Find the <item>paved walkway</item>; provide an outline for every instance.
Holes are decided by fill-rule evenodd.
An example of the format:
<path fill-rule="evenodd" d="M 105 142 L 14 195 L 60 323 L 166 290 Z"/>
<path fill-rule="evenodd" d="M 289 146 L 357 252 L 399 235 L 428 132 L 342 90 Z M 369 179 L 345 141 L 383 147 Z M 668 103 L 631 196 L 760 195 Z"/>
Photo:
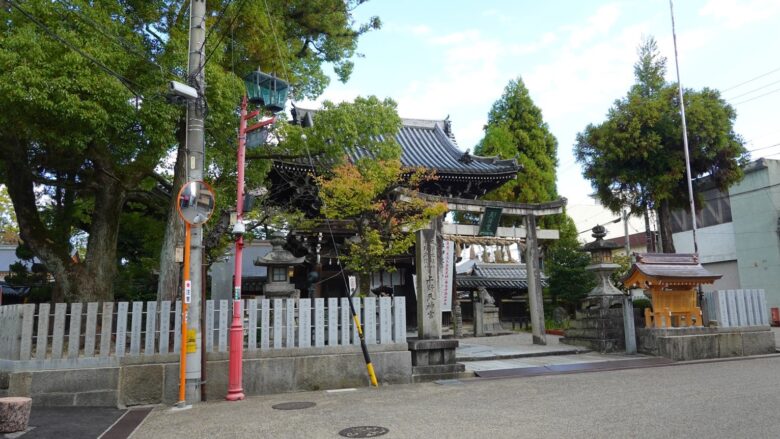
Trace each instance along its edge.
<path fill-rule="evenodd" d="M 584 347 L 561 344 L 559 336 L 547 335 L 547 345 L 533 345 L 531 333 L 516 333 L 514 334 L 491 337 L 468 338 L 462 339 L 456 353 L 457 361 L 466 365 L 466 370 L 482 376 L 487 371 L 529 369 L 528 373 L 545 373 L 557 369 L 585 370 L 597 368 L 610 367 L 607 363 L 630 360 L 629 363 L 638 365 L 637 360 L 653 358 L 642 355 L 626 355 L 622 353 L 605 354 L 595 353 Z"/>
<path fill-rule="evenodd" d="M 241 402 L 209 402 L 178 413 L 167 407 L 157 407 L 133 435 L 131 439 L 202 438 L 338 438 L 340 432 L 349 427 L 374 426 L 387 429 L 383 438 L 535 438 L 668 438 L 672 437 L 741 438 L 772 438 L 780 431 L 780 420 L 777 416 L 780 357 L 774 357 L 614 371 L 606 373 L 555 375 L 523 379 L 472 379 L 439 384 L 432 383 L 364 388 L 349 392 L 331 393 L 321 391 L 251 397 Z M 275 410 L 274 405 L 287 402 L 311 402 L 315 406 L 300 410 Z"/>

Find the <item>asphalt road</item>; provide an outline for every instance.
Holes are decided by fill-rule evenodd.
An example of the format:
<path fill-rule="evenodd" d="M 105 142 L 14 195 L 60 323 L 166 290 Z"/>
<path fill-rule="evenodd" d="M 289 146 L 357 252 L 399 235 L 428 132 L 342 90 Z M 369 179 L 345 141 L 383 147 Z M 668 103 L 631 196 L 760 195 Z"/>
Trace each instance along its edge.
<path fill-rule="evenodd" d="M 171 412 L 169 408 L 156 408 L 131 438 L 337 438 L 341 429 L 357 426 L 380 426 L 389 429 L 386 438 L 666 438 L 672 437 L 741 438 L 780 438 L 780 357 L 757 358 L 606 372 L 491 380 L 475 379 L 447 385 L 433 384 L 393 386 L 342 393 L 311 392 L 250 398 L 246 401 L 205 403 L 183 412 Z M 316 402 L 316 407 L 295 411 L 274 410 L 271 405 L 293 401 Z"/>

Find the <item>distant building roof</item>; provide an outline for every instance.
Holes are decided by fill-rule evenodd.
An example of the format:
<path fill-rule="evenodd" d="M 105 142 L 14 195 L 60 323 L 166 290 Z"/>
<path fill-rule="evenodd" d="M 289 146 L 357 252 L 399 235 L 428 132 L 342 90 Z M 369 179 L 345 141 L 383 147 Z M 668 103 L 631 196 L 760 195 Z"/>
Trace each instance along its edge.
<path fill-rule="evenodd" d="M 481 287 L 488 289 L 513 289 L 515 290 L 527 288 L 527 272 L 526 265 L 521 263 L 485 263 L 474 260 L 470 260 L 460 265 L 455 280 L 458 288 L 465 289 L 475 289 Z M 542 286 L 547 286 L 547 280 L 545 275 L 541 272 L 542 282 Z"/>
<path fill-rule="evenodd" d="M 646 232 L 638 232 L 633 234 L 629 235 L 629 242 L 632 249 L 642 247 L 646 247 L 647 243 L 646 236 Z M 605 242 L 610 242 L 618 244 L 620 246 L 625 246 L 625 236 L 620 236 L 615 238 L 605 239 Z"/>

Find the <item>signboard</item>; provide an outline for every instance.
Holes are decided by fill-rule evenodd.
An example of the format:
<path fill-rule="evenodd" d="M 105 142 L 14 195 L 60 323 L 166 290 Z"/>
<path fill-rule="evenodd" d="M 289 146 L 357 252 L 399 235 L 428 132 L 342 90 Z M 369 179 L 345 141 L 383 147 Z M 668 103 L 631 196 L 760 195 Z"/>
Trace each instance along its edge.
<path fill-rule="evenodd" d="M 490 207 L 486 207 L 482 216 L 478 232 L 479 236 L 496 236 L 497 228 L 498 228 L 502 212 L 502 208 Z"/>
<path fill-rule="evenodd" d="M 357 289 L 356 278 L 355 276 L 350 276 L 348 277 L 349 281 L 350 294 L 353 294 L 356 290 Z"/>
<path fill-rule="evenodd" d="M 191 303 L 192 289 L 190 280 L 186 280 L 188 281 L 185 281 L 184 294 L 184 303 L 188 304 Z"/>
<path fill-rule="evenodd" d="M 442 256 L 440 260 L 439 275 L 439 282 L 441 310 L 443 312 L 452 312 L 452 306 L 453 272 L 454 267 L 455 249 L 454 242 L 444 240 L 442 248 Z"/>
<path fill-rule="evenodd" d="M 251 131 L 246 134 L 246 141 L 245 145 L 247 149 L 251 149 L 259 147 L 265 144 L 267 140 L 269 132 L 267 129 L 258 129 Z"/>
<path fill-rule="evenodd" d="M 186 353 L 197 353 L 196 333 L 196 329 L 187 329 L 186 346 Z"/>

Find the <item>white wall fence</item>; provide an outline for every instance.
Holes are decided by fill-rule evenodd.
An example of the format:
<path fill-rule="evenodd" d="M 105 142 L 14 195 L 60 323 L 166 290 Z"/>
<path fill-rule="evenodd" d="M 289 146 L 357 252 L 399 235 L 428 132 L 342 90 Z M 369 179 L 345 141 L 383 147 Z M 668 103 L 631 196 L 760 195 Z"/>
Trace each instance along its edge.
<path fill-rule="evenodd" d="M 179 353 L 181 338 L 181 302 L 147 302 L 30 304 L 0 306 L 0 360 L 43 361 L 48 364 L 71 363 L 102 363 L 94 360 Z M 247 351 L 274 349 L 359 345 L 359 338 L 353 322 L 347 298 L 312 299 L 251 299 L 242 301 L 242 313 L 244 317 L 244 346 Z M 406 343 L 405 299 L 401 297 L 389 298 L 352 298 L 363 327 L 367 344 Z M 206 352 L 228 352 L 229 331 L 232 318 L 232 300 L 209 301 L 205 303 L 206 316 L 203 334 Z"/>
<path fill-rule="evenodd" d="M 740 289 L 738 290 L 721 290 L 704 293 L 704 298 L 702 307 L 705 322 L 712 321 L 718 321 L 718 327 L 769 326 L 769 310 L 767 304 L 765 291 L 761 289 Z"/>

